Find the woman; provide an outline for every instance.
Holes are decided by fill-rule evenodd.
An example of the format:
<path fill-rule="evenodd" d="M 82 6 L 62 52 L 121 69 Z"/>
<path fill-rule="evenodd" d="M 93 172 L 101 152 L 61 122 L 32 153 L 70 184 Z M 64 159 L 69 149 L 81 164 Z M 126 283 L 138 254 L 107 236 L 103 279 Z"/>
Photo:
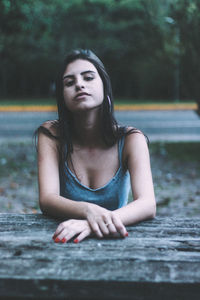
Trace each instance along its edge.
<path fill-rule="evenodd" d="M 56 90 L 57 90 L 58 120 L 45 122 L 38 130 L 38 163 L 39 185 L 39 199 L 42 212 L 46 214 L 67 219 L 59 225 L 53 236 L 54 241 L 64 243 L 72 239 L 77 243 L 89 236 L 94 235 L 100 238 L 109 236 L 125 238 L 128 234 L 125 226 L 150 218 L 154 218 L 156 208 L 148 150 L 145 137 L 139 130 L 119 126 L 113 116 L 112 90 L 109 78 L 101 61 L 89 50 L 76 50 L 67 56 L 57 81 Z M 130 183 L 135 200 L 127 204 Z"/>

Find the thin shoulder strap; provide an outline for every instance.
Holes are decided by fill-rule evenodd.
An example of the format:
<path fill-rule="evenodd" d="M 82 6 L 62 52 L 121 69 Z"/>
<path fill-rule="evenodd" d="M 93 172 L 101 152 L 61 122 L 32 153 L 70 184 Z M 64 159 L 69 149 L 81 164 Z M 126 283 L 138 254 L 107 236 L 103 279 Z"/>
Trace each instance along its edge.
<path fill-rule="evenodd" d="M 119 156 L 120 166 L 122 162 L 122 157 L 123 151 L 125 140 L 125 135 L 123 135 L 120 139 L 118 143 L 119 143 Z"/>

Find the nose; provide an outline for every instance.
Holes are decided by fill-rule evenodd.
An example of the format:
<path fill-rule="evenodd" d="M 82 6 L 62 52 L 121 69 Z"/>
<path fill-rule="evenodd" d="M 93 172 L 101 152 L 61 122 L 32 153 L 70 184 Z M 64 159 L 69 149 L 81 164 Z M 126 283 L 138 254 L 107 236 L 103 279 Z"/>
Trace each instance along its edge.
<path fill-rule="evenodd" d="M 75 84 L 76 91 L 78 91 L 84 89 L 84 87 L 85 87 L 82 79 L 80 78 L 76 80 L 76 86 Z"/>

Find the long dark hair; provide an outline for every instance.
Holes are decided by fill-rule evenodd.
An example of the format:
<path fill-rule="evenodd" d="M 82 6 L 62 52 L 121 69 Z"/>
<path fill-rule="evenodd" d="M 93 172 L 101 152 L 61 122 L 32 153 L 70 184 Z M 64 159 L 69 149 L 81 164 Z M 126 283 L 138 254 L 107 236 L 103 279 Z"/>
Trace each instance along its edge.
<path fill-rule="evenodd" d="M 101 130 L 102 138 L 104 142 L 107 146 L 111 146 L 115 144 L 123 135 L 129 134 L 133 132 L 140 132 L 136 129 L 132 129 L 128 131 L 125 127 L 119 126 L 113 114 L 113 96 L 110 78 L 101 60 L 90 50 L 78 49 L 80 50 L 74 50 L 67 55 L 61 68 L 56 80 L 56 94 L 58 113 L 58 120 L 52 123 L 53 126 L 56 126 L 57 132 L 57 136 L 55 136 L 48 130 L 42 126 L 38 127 L 37 133 L 42 132 L 50 137 L 58 140 L 59 149 L 61 156 L 61 161 L 66 160 L 65 153 L 65 148 L 67 145 L 67 155 L 73 152 L 72 135 L 73 130 L 72 117 L 72 113 L 66 106 L 64 101 L 63 90 L 63 75 L 68 65 L 72 62 L 78 59 L 86 60 L 92 63 L 96 68 L 102 80 L 104 88 L 104 99 L 101 105 L 101 123 L 102 125 Z"/>

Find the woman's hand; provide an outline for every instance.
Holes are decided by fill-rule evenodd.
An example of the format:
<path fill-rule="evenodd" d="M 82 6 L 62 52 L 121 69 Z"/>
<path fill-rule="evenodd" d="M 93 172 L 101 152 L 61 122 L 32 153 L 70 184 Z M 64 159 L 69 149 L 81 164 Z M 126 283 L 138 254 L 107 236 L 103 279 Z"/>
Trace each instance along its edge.
<path fill-rule="evenodd" d="M 86 208 L 85 212 L 85 216 L 92 230 L 95 234 L 97 237 L 101 238 L 104 236 L 110 236 L 108 235 L 119 237 L 119 236 L 124 237 L 128 236 L 128 233 L 120 218 L 115 213 L 97 205 L 89 203 Z"/>
<path fill-rule="evenodd" d="M 54 235 L 53 236 L 54 241 L 57 243 L 61 242 L 64 243 L 68 242 L 71 239 L 76 236 L 76 238 L 73 242 L 77 243 L 81 241 L 87 237 L 92 233 L 92 231 L 89 224 L 87 220 L 81 220 L 71 219 L 66 221 L 65 221 L 60 224 L 59 225 L 56 230 Z"/>
<path fill-rule="evenodd" d="M 65 243 L 70 240 L 76 236 L 75 243 L 77 243 L 94 233 L 97 237 L 101 238 L 105 236 L 120 237 L 124 237 L 128 236 L 128 233 L 120 218 L 113 212 L 94 204 L 88 204 L 86 211 L 86 216 L 87 220 L 82 220 L 72 219 L 62 222 L 57 228 L 53 236 L 54 242 L 60 242 Z"/>

